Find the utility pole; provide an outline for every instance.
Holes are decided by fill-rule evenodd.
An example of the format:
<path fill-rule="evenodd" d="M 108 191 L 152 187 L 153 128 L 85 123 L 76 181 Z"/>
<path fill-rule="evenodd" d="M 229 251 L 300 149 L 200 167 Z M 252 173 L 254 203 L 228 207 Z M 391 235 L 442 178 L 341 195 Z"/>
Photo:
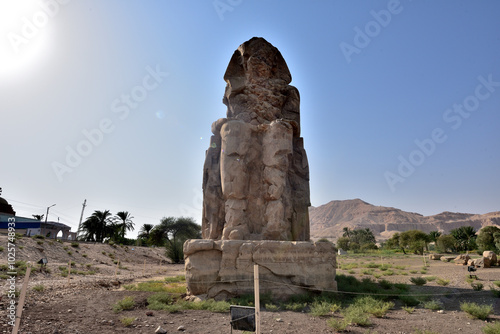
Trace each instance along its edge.
<path fill-rule="evenodd" d="M 86 198 L 83 203 L 81 214 L 81 215 L 78 228 L 77 233 L 77 238 L 78 238 L 80 233 L 81 233 L 82 222 L 85 206 L 86 208 Z"/>

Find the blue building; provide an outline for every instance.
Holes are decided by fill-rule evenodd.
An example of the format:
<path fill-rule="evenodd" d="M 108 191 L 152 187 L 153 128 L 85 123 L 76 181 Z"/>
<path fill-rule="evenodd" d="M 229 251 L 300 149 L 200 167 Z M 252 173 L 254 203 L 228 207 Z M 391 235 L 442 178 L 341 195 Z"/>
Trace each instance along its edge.
<path fill-rule="evenodd" d="M 59 239 L 66 240 L 76 240 L 76 232 L 71 232 L 71 227 L 61 223 L 49 221 L 45 222 L 36 219 L 17 216 L 13 208 L 4 198 L 0 197 L 0 233 L 4 234 L 8 234 L 8 223 L 14 220 L 15 224 L 15 232 L 20 234 L 29 236 L 40 235 L 52 239 L 58 239 L 58 234 L 62 233 Z"/>

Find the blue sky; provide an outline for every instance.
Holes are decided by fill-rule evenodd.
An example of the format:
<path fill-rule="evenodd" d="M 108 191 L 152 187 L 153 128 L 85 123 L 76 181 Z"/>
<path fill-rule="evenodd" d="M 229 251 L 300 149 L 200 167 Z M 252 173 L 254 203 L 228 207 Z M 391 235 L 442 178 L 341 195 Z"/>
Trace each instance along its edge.
<path fill-rule="evenodd" d="M 293 76 L 292 84 L 300 90 L 302 134 L 310 165 L 311 205 L 318 206 L 333 200 L 360 198 L 375 205 L 390 206 L 430 216 L 443 211 L 482 213 L 500 210 L 500 130 L 500 19 L 500 3 L 495 1 L 301 1 L 213 0 L 201 1 L 150 1 L 46 0 L 39 2 L 5 1 L 0 6 L 0 74 L 1 142 L 0 187 L 19 215 L 43 214 L 52 203 L 49 218 L 77 227 L 83 200 L 87 199 L 86 217 L 95 210 L 130 211 L 138 228 L 145 223 L 158 223 L 162 216 L 191 216 L 200 222 L 202 169 L 212 122 L 226 115 L 222 100 L 225 84 L 222 78 L 232 53 L 240 44 L 255 36 L 264 37 L 281 51 Z"/>

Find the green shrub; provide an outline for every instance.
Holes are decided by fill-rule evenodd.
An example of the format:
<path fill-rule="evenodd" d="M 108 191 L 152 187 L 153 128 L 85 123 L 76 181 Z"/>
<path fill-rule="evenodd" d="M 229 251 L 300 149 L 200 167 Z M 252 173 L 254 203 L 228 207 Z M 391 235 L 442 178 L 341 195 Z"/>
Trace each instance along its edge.
<path fill-rule="evenodd" d="M 270 312 L 275 312 L 279 311 L 279 307 L 278 305 L 267 303 L 269 304 L 265 304 L 265 309 Z"/>
<path fill-rule="evenodd" d="M 499 334 L 500 332 L 500 322 L 496 322 L 498 323 L 489 324 L 485 326 L 482 328 L 481 329 L 484 334 Z"/>
<path fill-rule="evenodd" d="M 482 319 L 480 320 L 485 320 L 487 319 L 489 315 L 493 313 L 493 309 L 492 305 L 480 305 L 475 303 L 471 303 L 465 302 L 460 304 L 460 306 L 461 310 L 467 313 L 473 318 Z"/>
<path fill-rule="evenodd" d="M 500 288 L 500 281 L 493 281 L 492 283 L 498 287 Z"/>
<path fill-rule="evenodd" d="M 420 302 L 419 300 L 412 296 L 403 295 L 399 295 L 399 297 L 398 297 L 401 301 L 403 303 L 407 306 L 416 306 L 420 304 Z"/>
<path fill-rule="evenodd" d="M 440 301 L 433 299 L 434 300 L 430 300 L 423 303 L 424 308 L 432 310 L 441 310 L 443 307 L 442 303 Z"/>
<path fill-rule="evenodd" d="M 155 310 L 167 310 L 169 305 L 173 304 L 173 299 L 171 295 L 169 293 L 165 292 L 159 292 L 152 295 L 147 299 L 148 305 L 148 309 Z"/>
<path fill-rule="evenodd" d="M 70 251 L 68 251 L 67 254 L 71 256 L 73 253 Z"/>
<path fill-rule="evenodd" d="M 347 324 L 362 326 L 370 326 L 371 324 L 370 320 L 369 319 L 369 314 L 364 311 L 363 308 L 356 305 L 350 305 L 350 306 L 343 310 L 342 313 Z"/>
<path fill-rule="evenodd" d="M 429 282 L 436 280 L 438 278 L 435 276 L 429 276 L 424 278 Z"/>
<path fill-rule="evenodd" d="M 79 243 L 77 242 L 72 242 L 71 245 L 71 247 L 78 248 L 79 247 Z"/>
<path fill-rule="evenodd" d="M 5 248 L 0 246 L 0 251 L 1 253 L 4 249 Z"/>
<path fill-rule="evenodd" d="M 230 308 L 230 303 L 225 301 L 216 301 L 212 299 L 208 299 L 210 300 L 205 300 L 201 302 L 195 303 L 197 302 L 184 302 L 180 305 L 183 305 L 185 309 L 202 310 L 207 310 L 211 312 L 218 313 L 224 313 L 229 312 Z"/>
<path fill-rule="evenodd" d="M 376 263 L 371 262 L 366 265 L 364 266 L 367 268 L 374 268 L 372 269 L 380 268 L 381 266 L 380 264 L 376 264 Z"/>
<path fill-rule="evenodd" d="M 39 240 L 37 242 L 38 245 L 42 245 L 45 243 L 43 241 Z"/>
<path fill-rule="evenodd" d="M 445 279 L 440 278 L 439 277 L 436 281 L 437 284 L 442 286 L 446 286 L 448 285 L 450 281 Z"/>
<path fill-rule="evenodd" d="M 495 297 L 500 298 L 500 290 L 497 290 L 494 285 L 491 285 L 490 288 L 490 290 Z"/>
<path fill-rule="evenodd" d="M 40 284 L 33 286 L 32 290 L 33 289 L 35 291 L 39 292 L 43 292 L 45 288 L 42 284 Z"/>
<path fill-rule="evenodd" d="M 390 276 L 394 275 L 394 272 L 392 270 L 388 270 L 384 272 L 383 275 L 386 276 Z"/>
<path fill-rule="evenodd" d="M 411 277 L 410 280 L 412 283 L 418 286 L 422 286 L 426 284 L 427 282 L 427 280 L 425 278 L 421 277 Z"/>
<path fill-rule="evenodd" d="M 283 305 L 286 310 L 294 311 L 295 312 L 299 312 L 305 310 L 307 306 L 307 303 L 289 302 Z"/>
<path fill-rule="evenodd" d="M 124 310 L 130 310 L 134 308 L 135 304 L 134 300 L 132 296 L 126 296 L 121 300 L 117 302 L 117 303 L 113 305 L 113 310 L 116 314 L 117 313 Z"/>
<path fill-rule="evenodd" d="M 374 298 L 370 296 L 366 296 L 362 297 L 357 297 L 352 305 L 360 308 L 365 312 L 373 315 L 379 318 L 383 317 L 393 306 L 394 308 L 394 303 L 390 302 L 385 302 Z"/>
<path fill-rule="evenodd" d="M 377 283 L 383 288 L 383 289 L 388 290 L 392 288 L 393 286 L 393 284 L 386 280 L 382 280 Z"/>
<path fill-rule="evenodd" d="M 121 323 L 126 327 L 128 327 L 132 325 L 135 319 L 134 317 L 124 317 L 120 319 Z"/>
<path fill-rule="evenodd" d="M 346 319 L 341 319 L 331 318 L 327 320 L 327 325 L 337 332 L 341 332 L 345 331 L 349 323 L 348 322 Z"/>
<path fill-rule="evenodd" d="M 179 276 L 171 277 L 165 277 L 165 282 L 171 283 L 184 282 L 186 280 L 184 275 L 177 275 Z"/>
<path fill-rule="evenodd" d="M 474 291 L 481 291 L 483 288 L 483 284 L 481 283 L 471 283 L 471 287 L 472 287 Z"/>
<path fill-rule="evenodd" d="M 412 274 L 416 274 L 418 272 L 415 270 L 410 270 L 409 272 Z"/>
<path fill-rule="evenodd" d="M 413 313 L 415 309 L 414 307 L 403 306 L 402 309 L 408 313 L 409 314 Z"/>
<path fill-rule="evenodd" d="M 330 314 L 332 309 L 337 309 L 338 305 L 329 303 L 325 301 L 315 301 L 310 307 L 310 312 L 312 316 L 317 316 L 315 317 L 324 316 Z"/>

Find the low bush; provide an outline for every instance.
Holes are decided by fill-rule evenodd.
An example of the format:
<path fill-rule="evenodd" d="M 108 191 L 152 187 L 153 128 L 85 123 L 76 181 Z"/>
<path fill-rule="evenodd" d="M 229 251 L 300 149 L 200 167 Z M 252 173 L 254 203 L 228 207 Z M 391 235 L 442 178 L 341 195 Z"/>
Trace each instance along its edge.
<path fill-rule="evenodd" d="M 411 277 L 410 280 L 412 283 L 418 286 L 422 286 L 426 284 L 427 282 L 427 280 L 425 278 L 421 277 Z"/>
<path fill-rule="evenodd" d="M 331 318 L 327 320 L 327 325 L 333 329 L 337 332 L 341 332 L 345 331 L 349 323 L 348 322 L 346 319 L 341 319 Z"/>
<path fill-rule="evenodd" d="M 450 281 L 445 279 L 440 278 L 439 277 L 436 281 L 437 284 L 442 286 L 446 286 L 448 285 Z"/>
<path fill-rule="evenodd" d="M 126 327 L 128 327 L 132 325 L 135 320 L 135 318 L 133 317 L 124 317 L 120 319 L 121 323 Z"/>
<path fill-rule="evenodd" d="M 369 319 L 369 314 L 365 312 L 363 308 L 358 306 L 359 305 L 351 305 L 345 309 L 341 312 L 343 314 L 345 322 L 348 324 L 366 327 L 371 325 L 371 321 Z"/>
<path fill-rule="evenodd" d="M 423 303 L 424 308 L 432 310 L 439 310 L 443 309 L 443 306 L 441 302 L 437 300 L 433 299 L 434 300 L 431 300 L 424 302 Z"/>
<path fill-rule="evenodd" d="M 40 284 L 33 286 L 32 290 L 33 289 L 35 291 L 39 292 L 43 292 L 45 288 L 42 284 Z"/>
<path fill-rule="evenodd" d="M 315 301 L 310 307 L 310 312 L 312 316 L 317 316 L 315 317 L 323 316 L 327 315 L 331 313 L 332 308 L 337 309 L 338 305 L 329 303 L 325 301 Z"/>
<path fill-rule="evenodd" d="M 471 287 L 472 287 L 474 291 L 481 291 L 483 288 L 483 284 L 481 283 L 471 283 Z"/>
<path fill-rule="evenodd" d="M 496 322 L 498 323 L 489 324 L 481 328 L 482 332 L 485 334 L 499 334 L 500 332 L 500 322 Z"/>
<path fill-rule="evenodd" d="M 461 310 L 467 313 L 473 318 L 482 319 L 480 320 L 485 320 L 487 319 L 489 315 L 493 313 L 493 309 L 492 305 L 481 305 L 471 302 L 472 303 L 465 302 L 460 304 L 460 306 Z"/>
<path fill-rule="evenodd" d="M 415 309 L 415 307 L 411 307 L 405 306 L 401 308 L 409 314 L 413 313 Z"/>
<path fill-rule="evenodd" d="M 166 282 L 171 283 L 181 282 L 185 282 L 185 276 L 183 275 L 177 275 L 179 276 L 171 277 L 166 277 L 165 280 Z"/>
<path fill-rule="evenodd" d="M 407 306 L 416 306 L 420 304 L 420 301 L 414 297 L 413 296 L 401 295 L 400 294 L 399 298 L 403 304 L 404 303 Z"/>
<path fill-rule="evenodd" d="M 117 303 L 113 305 L 113 311 L 116 313 L 120 312 L 124 310 L 130 310 L 134 308 L 135 304 L 135 302 L 132 296 L 126 296 L 121 300 L 117 302 Z"/>

